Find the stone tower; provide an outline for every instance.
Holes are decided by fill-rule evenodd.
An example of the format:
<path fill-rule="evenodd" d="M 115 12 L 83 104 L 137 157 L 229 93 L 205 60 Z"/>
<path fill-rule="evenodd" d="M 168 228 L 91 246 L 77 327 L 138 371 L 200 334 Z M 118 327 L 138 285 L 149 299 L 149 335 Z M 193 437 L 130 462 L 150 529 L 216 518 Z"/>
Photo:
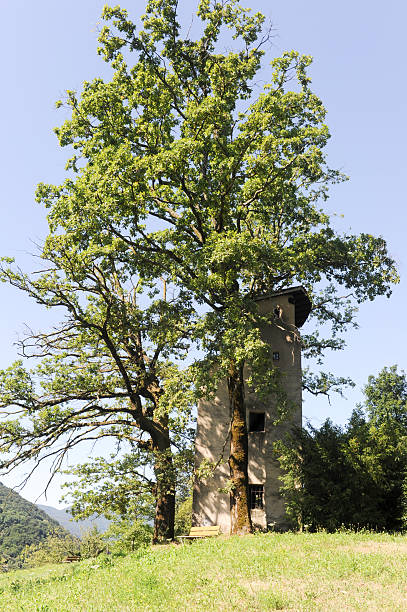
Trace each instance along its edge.
<path fill-rule="evenodd" d="M 272 451 L 273 442 L 281 438 L 293 424 L 301 427 L 302 417 L 302 391 L 301 347 L 298 329 L 307 320 L 311 307 L 311 303 L 303 287 L 297 286 L 261 298 L 258 303 L 261 314 L 273 312 L 273 323 L 261 329 L 263 339 L 271 344 L 273 353 L 273 364 L 281 369 L 281 383 L 288 399 L 294 407 L 289 420 L 273 426 L 277 413 L 274 399 L 261 400 L 246 386 L 245 392 L 249 441 L 249 495 L 252 521 L 255 527 L 266 529 L 271 526 L 282 530 L 286 525 L 284 505 L 279 493 L 281 471 Z M 230 408 L 226 381 L 221 381 L 216 396 L 210 401 L 201 401 L 198 407 L 197 430 L 195 446 L 195 463 L 198 468 L 204 458 L 215 463 L 224 456 L 216 469 L 213 477 L 196 481 L 193 494 L 193 526 L 219 525 L 223 533 L 230 533 L 230 510 L 229 493 L 219 492 L 226 484 L 230 476 L 227 460 L 229 455 L 229 440 Z"/>

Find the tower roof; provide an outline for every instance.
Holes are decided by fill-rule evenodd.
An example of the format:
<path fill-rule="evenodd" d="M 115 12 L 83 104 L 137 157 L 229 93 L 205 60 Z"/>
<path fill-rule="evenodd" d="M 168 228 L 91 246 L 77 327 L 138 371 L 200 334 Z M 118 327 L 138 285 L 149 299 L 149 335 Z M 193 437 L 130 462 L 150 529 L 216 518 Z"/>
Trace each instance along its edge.
<path fill-rule="evenodd" d="M 297 328 L 300 328 L 305 322 L 311 310 L 311 302 L 303 286 L 294 286 L 296 287 L 291 287 L 256 298 L 256 300 L 263 300 L 283 296 L 287 296 L 292 299 L 295 306 L 295 324 Z"/>

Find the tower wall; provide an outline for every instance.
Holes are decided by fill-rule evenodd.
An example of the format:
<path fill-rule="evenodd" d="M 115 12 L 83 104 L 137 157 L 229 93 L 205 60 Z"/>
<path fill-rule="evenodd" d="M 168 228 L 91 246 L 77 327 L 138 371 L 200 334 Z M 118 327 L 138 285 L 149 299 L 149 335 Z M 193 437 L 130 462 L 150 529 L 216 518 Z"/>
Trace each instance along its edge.
<path fill-rule="evenodd" d="M 261 329 L 262 338 L 272 346 L 273 356 L 273 364 L 281 370 L 281 385 L 292 407 L 289 416 L 284 422 L 274 425 L 277 414 L 276 398 L 272 396 L 262 400 L 245 384 L 245 398 L 247 410 L 247 421 L 249 425 L 251 412 L 265 413 L 264 431 L 249 431 L 249 458 L 248 467 L 249 485 L 264 485 L 264 500 L 263 509 L 257 508 L 250 510 L 254 526 L 263 529 L 273 527 L 283 530 L 287 525 L 283 500 L 279 494 L 281 470 L 273 454 L 273 443 L 282 437 L 294 425 L 301 426 L 302 416 L 301 384 L 302 380 L 299 333 L 295 324 L 296 318 L 295 301 L 289 292 L 262 299 L 258 305 L 261 313 L 273 312 L 273 323 Z M 195 463 L 198 468 L 204 459 L 214 463 L 219 462 L 213 476 L 195 481 L 193 496 L 193 526 L 219 525 L 223 533 L 230 533 L 230 508 L 229 493 L 219 490 L 225 488 L 230 476 L 228 462 L 230 447 L 229 439 L 230 411 L 227 383 L 224 379 L 219 385 L 215 398 L 210 401 L 201 400 L 198 407 L 197 430 L 195 448 Z"/>

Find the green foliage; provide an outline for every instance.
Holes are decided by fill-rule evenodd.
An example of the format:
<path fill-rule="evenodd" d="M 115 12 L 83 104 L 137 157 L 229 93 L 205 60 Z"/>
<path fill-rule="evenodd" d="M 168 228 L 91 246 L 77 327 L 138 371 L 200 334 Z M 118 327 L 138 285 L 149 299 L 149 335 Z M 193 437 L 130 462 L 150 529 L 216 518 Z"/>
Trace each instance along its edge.
<path fill-rule="evenodd" d="M 275 390 L 270 349 L 257 331 L 264 318 L 258 313 L 255 297 L 302 283 L 312 299 L 314 324 L 333 332 L 325 339 L 313 332 L 305 337 L 305 353 L 319 357 L 325 349 L 343 346 L 338 334 L 354 322 L 355 304 L 382 294 L 389 295 L 391 282 L 397 282 L 397 274 L 383 239 L 364 234 L 358 236 L 337 234 L 319 203 L 327 198 L 329 185 L 345 178 L 327 166 L 324 148 L 330 136 L 325 120 L 326 109 L 311 88 L 310 57 L 291 50 L 272 60 L 273 74 L 256 99 L 253 94 L 253 82 L 261 66 L 268 33 L 262 30 L 265 16 L 243 8 L 238 0 L 196 3 L 201 33 L 194 39 L 184 37 L 177 17 L 177 3 L 172 0 L 149 1 L 139 29 L 121 7 L 104 8 L 99 53 L 115 72 L 108 83 L 99 78 L 85 83 L 81 95 L 69 90 L 65 103 L 71 115 L 56 131 L 61 147 L 71 146 L 73 154 L 67 165 L 73 174 L 60 186 L 40 184 L 36 198 L 49 209 L 50 233 L 44 253 L 81 251 L 81 268 L 88 258 L 100 260 L 104 275 L 114 259 L 129 277 L 140 276 L 141 285 L 156 293 L 158 279 L 164 279 L 193 310 L 181 309 L 181 320 L 190 325 L 187 336 L 197 338 L 206 355 L 197 389 L 216 386 L 216 377 L 227 375 L 231 360 L 249 364 L 257 391 Z M 344 381 L 324 378 L 318 386 L 313 378 L 312 391 L 338 388 Z M 222 31 L 230 29 L 235 49 L 222 53 Z M 167 340 L 179 327 L 166 325 L 164 333 Z M 344 287 L 351 298 L 342 298 Z"/>
<path fill-rule="evenodd" d="M 103 539 L 108 542 L 110 550 L 114 552 L 125 552 L 123 553 L 133 552 L 140 547 L 144 547 L 151 543 L 153 531 L 149 525 L 139 520 L 123 519 L 118 521 L 113 522 L 107 532 L 103 534 Z"/>
<path fill-rule="evenodd" d="M 79 539 L 69 535 L 56 534 L 58 535 L 50 535 L 39 543 L 32 544 L 24 549 L 21 554 L 21 559 L 24 565 L 30 567 L 35 567 L 51 563 L 61 563 L 68 556 L 81 554 L 81 543 Z"/>
<path fill-rule="evenodd" d="M 72 515 L 77 519 L 87 518 L 96 513 L 109 519 L 124 518 L 151 520 L 154 516 L 154 479 L 145 477 L 139 472 L 150 462 L 143 452 L 135 450 L 133 453 L 124 455 L 119 458 L 113 455 L 106 459 L 102 457 L 97 457 L 84 464 L 79 464 L 64 473 L 70 474 L 74 479 L 64 485 L 70 492 L 64 498 L 69 500 Z"/>
<path fill-rule="evenodd" d="M 106 551 L 106 544 L 104 540 L 104 534 L 100 533 L 96 526 L 88 530 L 82 535 L 80 543 L 80 554 L 84 559 L 88 558 L 92 558 L 96 557 L 103 552 Z"/>
<path fill-rule="evenodd" d="M 313 530 L 323 528 L 333 531 L 341 526 L 384 530 L 398 530 L 406 528 L 407 425 L 406 375 L 394 366 L 382 370 L 377 377 L 369 377 L 369 382 L 364 391 L 366 399 L 363 407 L 357 407 L 345 429 L 335 426 L 328 420 L 318 429 L 311 427 L 293 432 L 290 442 L 276 443 L 280 463 L 285 473 L 282 479 L 282 493 L 286 501 L 288 514 L 295 525 Z"/>
<path fill-rule="evenodd" d="M 90 517 L 96 513 L 116 522 L 122 520 L 132 522 L 151 522 L 154 517 L 155 495 L 155 483 L 152 472 L 150 478 L 146 474 L 146 466 L 149 460 L 145 453 L 134 448 L 132 453 L 121 454 L 119 458 L 113 454 L 107 459 L 99 456 L 84 464 L 79 464 L 64 472 L 75 478 L 62 486 L 70 490 L 64 497 L 71 505 L 71 512 L 74 518 L 81 519 Z M 173 452 L 173 460 L 176 473 L 176 491 L 178 504 L 190 495 L 190 491 L 194 457 L 192 448 L 185 448 L 181 453 Z"/>
<path fill-rule="evenodd" d="M 26 546 L 35 545 L 42 541 L 55 532 L 66 533 L 57 522 L 50 518 L 34 504 L 25 500 L 14 491 L 6 487 L 0 483 L 0 557 L 3 556 L 8 559 L 16 559 Z"/>
<path fill-rule="evenodd" d="M 398 428 L 405 429 L 407 426 L 407 379 L 404 372 L 399 373 L 395 365 L 388 368 L 384 368 L 377 377 L 371 376 L 368 379 L 368 384 L 364 387 L 365 401 L 365 408 L 371 421 L 378 426 L 387 422 Z"/>
<path fill-rule="evenodd" d="M 94 558 L 106 551 L 106 534 L 101 534 L 95 526 L 83 533 L 80 539 L 71 535 L 65 535 L 62 533 L 50 535 L 40 542 L 26 547 L 20 557 L 23 564 L 29 567 L 34 567 L 51 563 L 60 563 L 64 561 L 67 556 L 79 556 L 83 559 Z"/>
<path fill-rule="evenodd" d="M 188 534 L 190 530 L 191 526 L 192 512 L 192 494 L 191 494 L 178 505 L 176 509 L 175 522 L 175 534 L 176 536 Z"/>

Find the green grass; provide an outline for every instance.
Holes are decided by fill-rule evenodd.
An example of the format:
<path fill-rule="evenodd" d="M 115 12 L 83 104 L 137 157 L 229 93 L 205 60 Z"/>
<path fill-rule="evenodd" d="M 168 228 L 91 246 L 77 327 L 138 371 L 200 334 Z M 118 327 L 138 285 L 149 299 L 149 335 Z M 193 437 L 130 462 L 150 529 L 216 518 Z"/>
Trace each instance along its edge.
<path fill-rule="evenodd" d="M 214 538 L 189 544 L 154 547 L 123 558 L 101 558 L 68 565 L 50 566 L 0 575 L 0 610 L 80 612 L 159 611 L 266 610 L 390 610 L 407 610 L 407 537 L 375 534 L 264 534 L 239 538 Z"/>

